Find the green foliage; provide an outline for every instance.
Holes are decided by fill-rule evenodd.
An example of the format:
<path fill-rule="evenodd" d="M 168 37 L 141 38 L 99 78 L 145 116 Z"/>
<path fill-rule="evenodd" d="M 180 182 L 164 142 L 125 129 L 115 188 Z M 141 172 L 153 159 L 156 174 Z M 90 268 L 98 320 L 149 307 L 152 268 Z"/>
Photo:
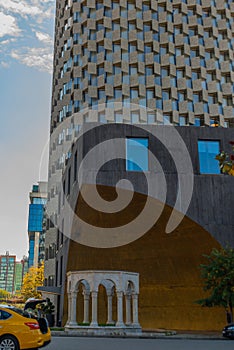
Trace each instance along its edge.
<path fill-rule="evenodd" d="M 207 260 L 207 264 L 201 264 L 201 276 L 204 281 L 204 291 L 209 292 L 209 296 L 206 298 L 197 301 L 197 303 L 203 306 L 210 307 L 217 306 L 221 306 L 227 309 L 228 308 L 232 315 L 232 310 L 234 303 L 234 249 L 229 247 L 225 249 L 223 248 L 219 249 L 213 249 L 210 255 L 203 255 Z"/>
<path fill-rule="evenodd" d="M 223 151 L 222 151 L 217 155 L 216 155 L 215 159 L 219 161 L 219 166 L 222 173 L 227 174 L 234 176 L 234 154 L 229 154 Z M 234 142 L 232 141 L 228 142 L 232 145 L 232 153 L 234 153 Z"/>

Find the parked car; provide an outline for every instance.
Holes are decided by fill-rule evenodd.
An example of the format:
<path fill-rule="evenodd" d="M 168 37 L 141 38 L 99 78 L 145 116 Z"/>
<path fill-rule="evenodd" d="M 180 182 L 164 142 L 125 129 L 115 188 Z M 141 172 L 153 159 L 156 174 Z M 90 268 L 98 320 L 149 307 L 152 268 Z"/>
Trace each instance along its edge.
<path fill-rule="evenodd" d="M 230 339 L 234 339 L 234 323 L 232 323 L 228 324 L 228 325 L 224 327 L 222 332 L 223 336 Z"/>
<path fill-rule="evenodd" d="M 45 346 L 50 343 L 51 339 L 51 333 L 47 322 L 45 318 L 35 316 L 27 311 L 27 303 L 24 310 L 17 308 L 13 306 L 5 305 L 0 305 L 0 350 L 10 350 L 37 349 Z M 34 308 L 37 304 L 35 301 Z"/>

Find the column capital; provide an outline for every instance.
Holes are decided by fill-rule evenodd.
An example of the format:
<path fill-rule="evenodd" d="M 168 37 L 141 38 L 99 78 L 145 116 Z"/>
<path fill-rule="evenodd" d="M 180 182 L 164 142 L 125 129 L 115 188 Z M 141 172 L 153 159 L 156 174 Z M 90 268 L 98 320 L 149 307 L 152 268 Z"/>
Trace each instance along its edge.
<path fill-rule="evenodd" d="M 123 291 L 116 291 L 116 294 L 118 298 L 122 298 L 123 296 Z"/>

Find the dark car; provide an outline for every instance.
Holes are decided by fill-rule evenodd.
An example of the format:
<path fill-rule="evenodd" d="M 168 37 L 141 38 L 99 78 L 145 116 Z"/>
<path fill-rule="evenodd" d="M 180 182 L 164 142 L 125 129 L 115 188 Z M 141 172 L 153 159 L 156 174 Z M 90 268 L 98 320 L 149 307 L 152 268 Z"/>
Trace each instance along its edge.
<path fill-rule="evenodd" d="M 228 324 L 228 325 L 224 327 L 222 333 L 224 338 L 225 337 L 230 339 L 234 339 L 234 323 L 232 323 Z"/>

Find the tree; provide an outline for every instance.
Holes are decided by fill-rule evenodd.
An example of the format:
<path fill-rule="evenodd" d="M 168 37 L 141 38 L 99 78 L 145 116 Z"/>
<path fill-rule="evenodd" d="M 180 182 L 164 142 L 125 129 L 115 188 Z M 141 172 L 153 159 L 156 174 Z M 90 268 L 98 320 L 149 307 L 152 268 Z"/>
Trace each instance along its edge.
<path fill-rule="evenodd" d="M 225 308 L 230 314 L 232 320 L 233 318 L 234 292 L 234 249 L 229 247 L 228 248 L 214 249 L 212 250 L 210 255 L 203 255 L 208 260 L 207 264 L 201 264 L 201 276 L 204 281 L 203 291 L 210 292 L 210 295 L 206 298 L 198 300 L 197 303 L 203 306 L 210 307 L 217 306 L 221 306 Z"/>
<path fill-rule="evenodd" d="M 33 266 L 32 266 L 25 275 L 23 281 L 21 292 L 21 293 L 25 300 L 29 298 L 40 298 L 41 296 L 40 292 L 37 291 L 37 287 L 42 286 L 44 282 L 44 263 L 43 263 L 37 268 Z"/>
<path fill-rule="evenodd" d="M 234 176 L 234 154 L 230 154 L 230 155 L 227 153 L 223 151 L 222 151 L 217 155 L 216 155 L 215 159 L 219 161 L 219 166 L 222 173 L 227 174 Z M 232 145 L 232 152 L 234 153 L 234 141 L 233 141 L 228 142 Z"/>

